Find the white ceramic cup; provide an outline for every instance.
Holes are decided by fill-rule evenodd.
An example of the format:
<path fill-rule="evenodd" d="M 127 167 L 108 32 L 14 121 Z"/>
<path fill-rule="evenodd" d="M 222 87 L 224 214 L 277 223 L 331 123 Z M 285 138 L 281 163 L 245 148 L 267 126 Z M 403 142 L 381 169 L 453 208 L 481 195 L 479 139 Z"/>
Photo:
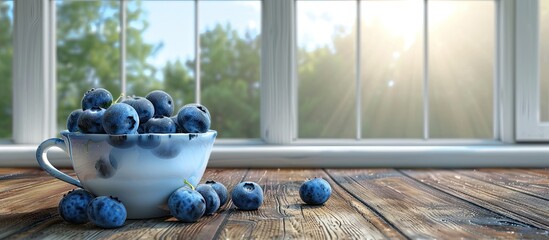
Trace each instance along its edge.
<path fill-rule="evenodd" d="M 61 132 L 62 138 L 52 138 L 41 143 L 37 149 L 36 154 L 37 161 L 43 169 L 51 175 L 65 182 L 81 187 L 97 196 L 111 196 L 118 197 L 126 207 L 128 219 L 139 219 L 159 217 L 168 215 L 167 200 L 170 194 L 180 187 L 184 186 L 184 179 L 194 185 L 198 184 L 206 168 L 217 133 L 213 129 L 206 133 L 192 134 L 145 134 L 123 135 L 91 134 L 72 133 L 65 130 Z M 78 179 L 73 178 L 52 166 L 47 158 L 47 150 L 52 147 L 58 147 L 68 153 Z"/>

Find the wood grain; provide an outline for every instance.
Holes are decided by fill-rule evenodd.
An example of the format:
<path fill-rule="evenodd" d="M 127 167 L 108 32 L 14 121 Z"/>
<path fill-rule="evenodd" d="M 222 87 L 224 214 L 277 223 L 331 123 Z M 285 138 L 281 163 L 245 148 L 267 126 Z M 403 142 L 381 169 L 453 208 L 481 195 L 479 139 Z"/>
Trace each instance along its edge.
<path fill-rule="evenodd" d="M 27 172 L 37 171 L 37 169 L 33 169 L 15 168 L 0 168 L 0 180 L 7 179 L 11 177 L 11 176 L 15 176 L 20 175 Z"/>
<path fill-rule="evenodd" d="M 15 195 L 29 191 L 33 188 L 37 186 L 42 185 L 49 186 L 50 183 L 60 182 L 60 181 L 52 177 L 41 170 L 35 169 L 37 170 L 23 172 L 15 174 L 10 175 L 0 180 L 0 199 L 10 196 Z M 74 171 L 63 171 L 69 175 L 75 177 Z"/>
<path fill-rule="evenodd" d="M 366 204 L 370 206 L 382 215 L 389 222 L 410 238 L 441 238 L 445 239 L 462 238 L 476 239 L 495 238 L 539 238 L 543 236 L 547 237 L 547 231 L 501 215 L 458 198 L 409 178 L 392 169 L 334 170 L 326 170 L 334 180 L 349 192 Z"/>
<path fill-rule="evenodd" d="M 540 175 L 536 172 L 524 170 L 512 170 L 490 169 L 484 169 L 476 171 L 464 170 L 457 171 L 460 175 L 465 175 L 469 177 L 481 180 L 507 188 L 516 191 L 543 199 L 549 200 L 549 171 L 544 175 Z"/>
<path fill-rule="evenodd" d="M 40 169 L 0 169 L 0 238 L 20 239 L 233 239 L 351 239 L 464 238 L 468 239 L 519 238 L 541 239 L 549 237 L 548 218 L 549 170 L 538 169 L 430 170 L 358 169 L 207 169 L 202 181 L 211 179 L 224 183 L 230 191 L 236 184 L 244 180 L 254 181 L 262 186 L 265 195 L 263 207 L 256 211 L 240 211 L 229 202 L 216 215 L 203 217 L 195 224 L 180 223 L 174 218 L 162 218 L 142 220 L 128 220 L 124 226 L 118 229 L 100 229 L 91 224 L 75 225 L 64 222 L 57 213 L 57 205 L 63 194 L 74 187 L 49 176 Z M 331 198 L 322 206 L 309 206 L 301 202 L 298 191 L 302 181 L 313 177 L 322 177 L 331 184 L 333 191 Z M 71 170 L 64 171 L 74 176 Z"/>
<path fill-rule="evenodd" d="M 57 204 L 64 193 L 75 187 L 52 178 L 44 172 L 36 171 L 32 171 L 26 173 L 26 179 L 6 179 L 0 180 L 0 218 L 0 238 L 24 231 L 58 216 L 57 209 Z"/>
<path fill-rule="evenodd" d="M 549 178 L 549 168 L 545 168 L 543 169 L 517 169 L 517 171 L 524 172 L 526 174 L 536 174 L 542 177 Z"/>
<path fill-rule="evenodd" d="M 549 231 L 549 201 L 535 197 L 516 191 L 509 191 L 507 188 L 463 175 L 453 171 L 435 170 L 429 171 L 403 171 L 409 176 L 437 189 L 480 206 L 489 210 L 537 227 Z"/>
<path fill-rule="evenodd" d="M 221 239 L 239 239 L 243 238 L 260 239 L 293 239 L 297 238 L 312 239 L 375 239 L 394 238 L 398 239 L 403 237 L 389 225 L 384 222 L 366 207 L 347 193 L 336 184 L 321 170 L 294 169 L 284 170 L 270 169 L 266 170 L 251 170 L 246 180 L 256 182 L 264 189 L 264 203 L 258 211 L 246 211 L 234 210 L 230 217 L 226 227 L 222 230 Z M 310 206 L 303 203 L 299 196 L 299 188 L 303 181 L 313 177 L 321 177 L 329 181 L 333 189 L 332 196 L 323 206 Z"/>

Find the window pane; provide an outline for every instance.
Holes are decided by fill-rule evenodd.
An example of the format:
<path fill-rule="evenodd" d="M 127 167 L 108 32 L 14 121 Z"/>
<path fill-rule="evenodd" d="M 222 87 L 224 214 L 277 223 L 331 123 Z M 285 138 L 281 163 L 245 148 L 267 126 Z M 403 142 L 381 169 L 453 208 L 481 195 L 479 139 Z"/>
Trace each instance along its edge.
<path fill-rule="evenodd" d="M 478 138 L 489 139 L 493 137 L 493 99 L 495 31 L 495 5 L 493 1 L 430 1 L 428 7 L 429 17 L 429 58 L 430 138 Z"/>
<path fill-rule="evenodd" d="M 539 1 L 540 7 L 540 60 L 540 76 L 541 94 L 540 98 L 541 116 L 541 121 L 545 122 L 549 121 L 549 1 Z"/>
<path fill-rule="evenodd" d="M 57 1 L 57 90 L 58 112 L 58 129 L 66 129 L 66 120 L 71 111 L 81 107 L 81 100 L 84 92 L 93 87 L 101 87 L 110 91 L 115 99 L 120 93 L 119 52 L 119 33 L 120 29 L 119 18 L 119 1 Z"/>
<path fill-rule="evenodd" d="M 423 1 L 362 1 L 361 12 L 362 16 L 361 57 L 362 105 L 362 138 L 422 138 L 423 132 Z"/>
<path fill-rule="evenodd" d="M 150 92 L 159 89 L 165 91 L 171 95 L 175 103 L 174 108 L 174 116 L 184 104 L 195 102 L 194 90 L 195 86 L 193 72 L 194 66 L 192 62 L 194 58 L 194 1 L 129 1 L 127 7 L 127 31 L 126 46 L 127 56 L 126 60 L 127 94 L 131 95 L 144 96 Z"/>
<path fill-rule="evenodd" d="M 13 20 L 13 1 L 0 1 L 0 78 L 3 86 L 0 89 L 0 142 L 8 142 L 12 136 L 12 51 L 13 53 L 12 44 Z"/>
<path fill-rule="evenodd" d="M 355 98 L 356 80 L 356 1 L 297 1 L 297 38 L 298 50 L 297 54 L 298 80 L 298 138 L 356 138 L 356 124 Z"/>
<path fill-rule="evenodd" d="M 210 110 L 212 118 L 212 129 L 218 130 L 220 138 L 259 138 L 259 111 L 260 51 L 261 1 L 199 1 L 199 19 L 201 58 L 201 102 Z"/>

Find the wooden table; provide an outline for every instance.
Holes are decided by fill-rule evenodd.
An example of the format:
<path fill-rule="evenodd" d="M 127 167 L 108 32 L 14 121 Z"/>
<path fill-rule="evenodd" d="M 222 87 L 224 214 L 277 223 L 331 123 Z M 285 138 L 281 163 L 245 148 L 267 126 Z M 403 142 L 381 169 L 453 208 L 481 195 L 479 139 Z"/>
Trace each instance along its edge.
<path fill-rule="evenodd" d="M 439 238 L 446 239 L 465 238 L 470 239 L 507 238 L 549 239 L 549 169 L 493 169 L 471 170 L 414 170 L 392 169 L 208 169 L 203 179 L 211 179 L 225 183 L 229 189 L 242 180 L 255 181 L 263 187 L 265 195 L 264 205 L 258 211 L 239 211 L 230 203 L 215 215 L 201 218 L 198 223 L 190 224 L 181 223 L 172 218 L 141 220 L 128 220 L 122 228 L 111 230 L 98 229 L 91 224 L 79 225 L 68 224 L 61 219 L 57 211 L 57 205 L 63 194 L 74 187 L 55 179 L 38 169 L 0 169 L 0 238 L 37 238 L 66 239 L 97 238 L 131 239 L 171 238 L 192 239 L 296 239 L 393 239 Z M 310 206 L 302 204 L 298 192 L 299 186 L 304 180 L 315 176 L 325 178 L 333 188 L 332 196 L 324 206 Z"/>

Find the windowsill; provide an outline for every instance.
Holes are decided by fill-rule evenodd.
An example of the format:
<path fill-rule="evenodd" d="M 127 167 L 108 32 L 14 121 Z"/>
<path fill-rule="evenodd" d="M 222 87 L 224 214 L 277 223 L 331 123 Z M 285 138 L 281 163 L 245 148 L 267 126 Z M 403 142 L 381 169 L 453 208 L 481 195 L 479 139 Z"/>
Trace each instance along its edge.
<path fill-rule="evenodd" d="M 456 168 L 479 167 L 549 167 L 549 146 L 544 144 L 508 144 L 488 145 L 378 145 L 344 146 L 308 145 L 267 145 L 258 143 L 254 145 L 233 143 L 215 144 L 208 167 L 269 167 L 280 168 L 303 167 L 339 167 L 343 168 L 358 167 L 402 167 L 406 168 L 423 167 L 440 167 Z M 38 167 L 35 158 L 36 145 L 2 145 L 0 149 L 0 167 Z M 51 148 L 49 158 L 54 166 L 63 167 L 70 167 L 70 161 L 65 153 L 59 149 Z"/>

